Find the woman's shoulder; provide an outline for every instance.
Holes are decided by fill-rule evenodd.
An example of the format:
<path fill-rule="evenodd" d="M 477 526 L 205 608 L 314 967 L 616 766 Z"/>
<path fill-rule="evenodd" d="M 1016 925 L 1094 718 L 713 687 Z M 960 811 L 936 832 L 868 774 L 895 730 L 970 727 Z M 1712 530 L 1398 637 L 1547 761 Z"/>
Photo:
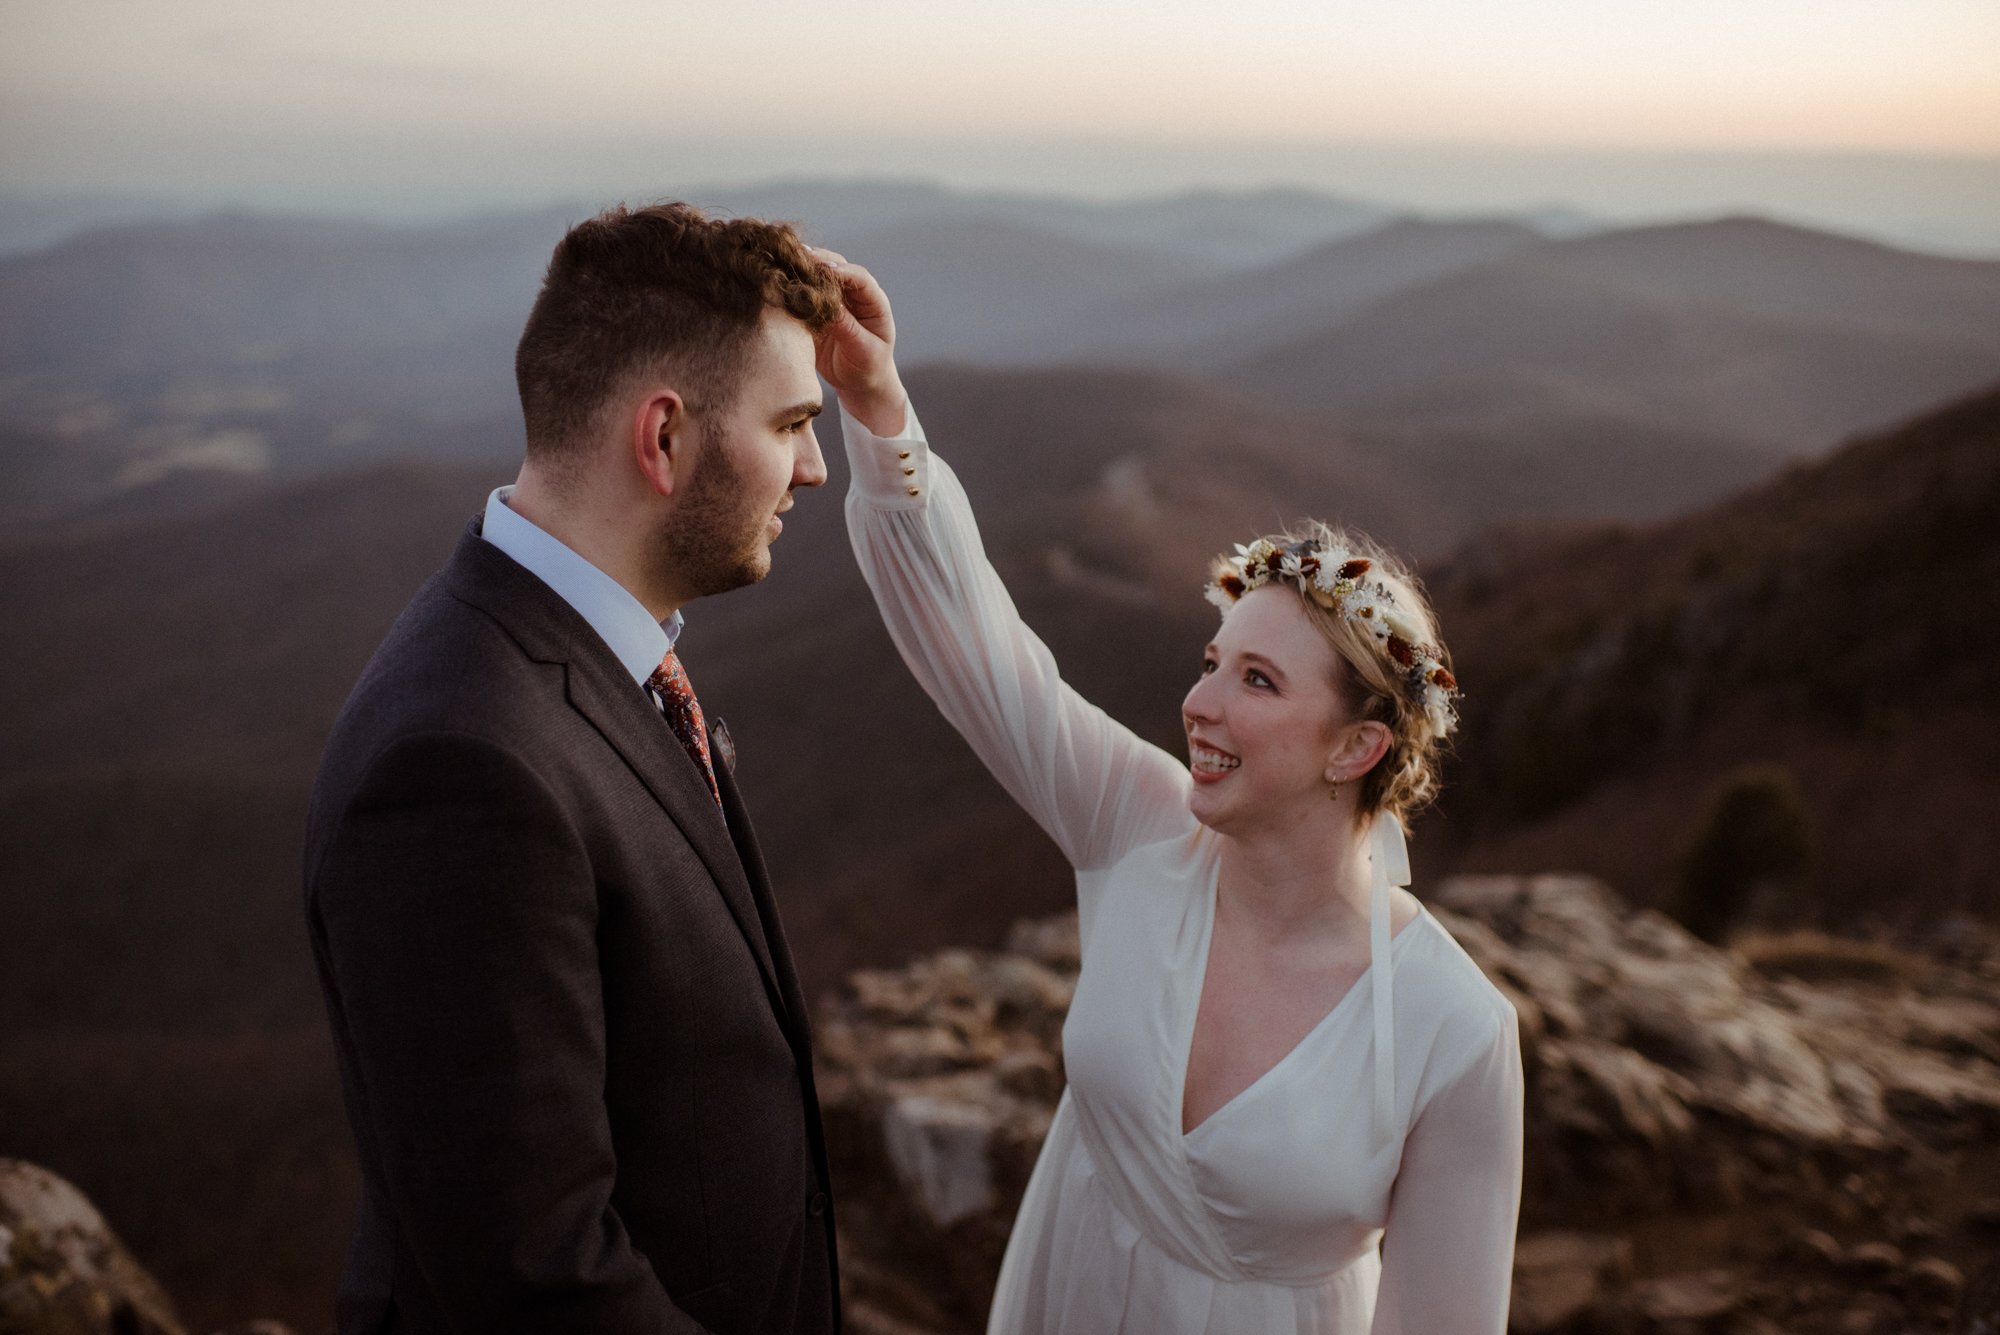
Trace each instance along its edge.
<path fill-rule="evenodd" d="M 1426 905 L 1419 918 L 1405 930 L 1424 932 L 1419 949 L 1411 952 L 1417 977 L 1410 979 L 1411 989 L 1426 1010 L 1468 1036 L 1494 1040 L 1502 1027 L 1513 1031 L 1519 1022 L 1513 1003 L 1455 938 L 1448 927 Z"/>

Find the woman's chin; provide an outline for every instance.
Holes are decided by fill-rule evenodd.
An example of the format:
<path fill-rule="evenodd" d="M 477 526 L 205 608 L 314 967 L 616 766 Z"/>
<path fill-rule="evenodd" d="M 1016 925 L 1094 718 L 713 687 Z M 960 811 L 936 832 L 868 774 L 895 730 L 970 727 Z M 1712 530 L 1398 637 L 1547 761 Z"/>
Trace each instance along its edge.
<path fill-rule="evenodd" d="M 1236 822 L 1232 819 L 1233 806 L 1223 794 L 1216 793 L 1211 787 L 1196 785 L 1190 792 L 1188 802 L 1189 811 L 1200 824 L 1219 833 L 1229 833 Z"/>

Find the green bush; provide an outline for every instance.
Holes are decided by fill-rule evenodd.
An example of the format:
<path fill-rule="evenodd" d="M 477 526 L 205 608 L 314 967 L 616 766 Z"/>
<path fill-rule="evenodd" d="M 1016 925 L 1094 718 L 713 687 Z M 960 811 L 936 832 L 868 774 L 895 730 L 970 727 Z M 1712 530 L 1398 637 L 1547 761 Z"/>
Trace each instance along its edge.
<path fill-rule="evenodd" d="M 1690 931 L 1710 942 L 1721 942 L 1739 925 L 1796 926 L 1808 915 L 1807 895 L 1816 859 L 1810 817 L 1792 773 L 1781 766 L 1746 766 L 1731 773 L 1716 787 L 1703 824 L 1681 858 L 1674 915 Z"/>

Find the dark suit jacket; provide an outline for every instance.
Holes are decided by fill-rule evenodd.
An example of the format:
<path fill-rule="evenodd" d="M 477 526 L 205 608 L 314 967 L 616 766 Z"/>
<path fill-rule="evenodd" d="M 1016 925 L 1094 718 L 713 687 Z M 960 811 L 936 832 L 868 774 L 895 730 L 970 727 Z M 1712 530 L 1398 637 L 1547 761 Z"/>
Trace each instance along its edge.
<path fill-rule="evenodd" d="M 540 580 L 480 537 L 476 518 L 445 568 L 420 590 L 377 651 L 334 726 L 311 804 L 305 852 L 306 908 L 364 1183 L 361 1208 L 337 1303 L 343 1332 L 831 1332 L 838 1328 L 833 1224 L 805 1012 L 749 823 L 727 770 L 718 773 L 728 821 L 663 717 L 586 621 Z"/>

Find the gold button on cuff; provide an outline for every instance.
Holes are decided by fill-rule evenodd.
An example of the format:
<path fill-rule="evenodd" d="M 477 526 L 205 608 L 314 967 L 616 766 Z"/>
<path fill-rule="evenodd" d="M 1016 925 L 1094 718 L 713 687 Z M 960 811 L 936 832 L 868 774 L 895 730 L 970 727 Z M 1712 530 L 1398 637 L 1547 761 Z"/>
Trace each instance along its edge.
<path fill-rule="evenodd" d="M 906 488 L 907 494 L 913 497 L 920 495 L 920 488 L 913 485 Z"/>
<path fill-rule="evenodd" d="M 903 476 L 914 476 L 916 471 L 914 466 L 906 466 L 901 469 Z"/>
<path fill-rule="evenodd" d="M 907 460 L 911 457 L 912 451 L 906 449 L 897 451 L 899 460 Z"/>

